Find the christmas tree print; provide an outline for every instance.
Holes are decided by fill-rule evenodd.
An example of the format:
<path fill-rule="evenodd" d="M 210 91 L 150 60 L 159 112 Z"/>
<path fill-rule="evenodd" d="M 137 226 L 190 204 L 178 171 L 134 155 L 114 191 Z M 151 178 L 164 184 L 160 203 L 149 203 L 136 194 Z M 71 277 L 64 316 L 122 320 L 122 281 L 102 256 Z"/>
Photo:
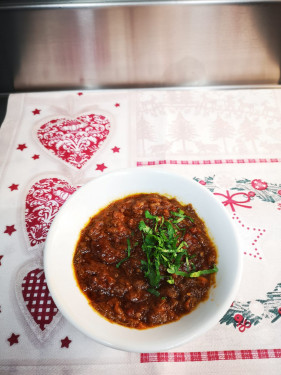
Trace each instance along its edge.
<path fill-rule="evenodd" d="M 243 319 L 244 323 L 249 321 L 248 327 L 258 325 L 263 319 L 267 319 L 274 323 L 281 318 L 281 283 L 278 283 L 274 290 L 266 294 L 266 299 L 258 299 L 254 301 L 250 301 L 244 302 L 234 301 L 230 308 L 220 321 L 220 324 L 233 325 L 236 329 L 239 324 L 239 321 Z M 263 305 L 261 311 L 264 311 L 259 314 L 255 314 L 251 309 L 251 305 L 254 303 Z"/>

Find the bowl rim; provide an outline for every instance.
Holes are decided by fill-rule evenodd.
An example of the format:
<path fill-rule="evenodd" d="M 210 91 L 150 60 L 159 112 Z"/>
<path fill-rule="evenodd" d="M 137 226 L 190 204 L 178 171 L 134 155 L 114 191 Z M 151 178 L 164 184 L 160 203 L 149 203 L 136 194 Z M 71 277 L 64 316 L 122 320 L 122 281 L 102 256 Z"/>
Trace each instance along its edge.
<path fill-rule="evenodd" d="M 47 285 L 54 301 L 62 315 L 78 330 L 94 340 L 106 346 L 116 349 L 131 352 L 155 352 L 168 350 L 184 344 L 205 333 L 215 325 L 227 310 L 234 299 L 238 290 L 242 276 L 243 266 L 243 257 L 239 238 L 236 227 L 234 225 L 228 212 L 222 204 L 207 188 L 190 178 L 172 171 L 159 168 L 143 167 L 134 167 L 130 168 L 122 168 L 90 180 L 71 195 L 59 210 L 52 223 L 46 239 L 43 257 L 44 268 Z M 236 258 L 237 266 L 231 289 L 226 298 L 223 304 L 219 305 L 219 309 L 220 314 L 215 314 L 202 323 L 202 325 L 195 334 L 175 340 L 171 340 L 160 344 L 156 347 L 151 343 L 145 347 L 131 342 L 121 344 L 96 337 L 91 334 L 83 327 L 74 321 L 70 313 L 61 302 L 56 292 L 54 285 L 51 281 L 52 275 L 52 271 L 49 266 L 50 251 L 48 250 L 52 243 L 56 227 L 64 214 L 71 206 L 73 201 L 85 191 L 91 185 L 95 185 L 97 181 L 112 179 L 133 173 L 147 173 L 156 174 L 160 174 L 168 178 L 175 177 L 179 178 L 195 186 L 209 196 L 225 214 L 225 218 L 228 223 L 237 244 Z M 172 322 L 165 325 L 151 328 L 147 330 L 155 330 L 155 334 L 157 334 L 156 330 L 161 327 L 178 323 Z M 126 330 L 130 328 L 118 325 Z M 110 199 L 107 204 L 113 201 Z M 117 199 L 127 196 L 125 195 Z"/>

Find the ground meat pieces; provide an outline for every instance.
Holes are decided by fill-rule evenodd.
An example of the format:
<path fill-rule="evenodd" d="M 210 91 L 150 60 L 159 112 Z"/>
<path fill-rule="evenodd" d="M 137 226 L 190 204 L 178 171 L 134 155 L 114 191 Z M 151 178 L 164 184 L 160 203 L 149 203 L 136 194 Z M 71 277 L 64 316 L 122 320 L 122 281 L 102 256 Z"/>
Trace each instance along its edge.
<path fill-rule="evenodd" d="M 157 194 L 137 194 L 115 201 L 92 217 L 81 233 L 73 259 L 73 265 L 78 285 L 89 301 L 93 308 L 110 321 L 132 328 L 142 329 L 168 323 L 177 320 L 194 309 L 200 302 L 208 298 L 210 288 L 215 282 L 215 274 L 208 274 L 193 278 L 174 274 L 169 284 L 166 277 L 162 278 L 156 294 L 150 292 L 150 284 L 142 268 L 142 261 L 146 261 L 146 255 L 142 248 L 143 234 L 139 229 L 139 222 L 144 219 L 147 224 L 153 224 L 144 216 L 147 209 L 151 214 L 168 220 L 172 213 L 182 210 L 187 217 L 192 218 L 179 221 L 178 226 L 180 233 L 179 243 L 184 240 L 187 244 L 187 250 L 190 257 L 190 266 L 193 270 L 204 269 L 210 269 L 216 262 L 217 256 L 216 249 L 209 237 L 203 221 L 199 218 L 191 205 L 182 206 L 177 200 Z M 187 272 L 186 263 L 181 270 Z M 164 271 L 160 266 L 160 272 Z"/>

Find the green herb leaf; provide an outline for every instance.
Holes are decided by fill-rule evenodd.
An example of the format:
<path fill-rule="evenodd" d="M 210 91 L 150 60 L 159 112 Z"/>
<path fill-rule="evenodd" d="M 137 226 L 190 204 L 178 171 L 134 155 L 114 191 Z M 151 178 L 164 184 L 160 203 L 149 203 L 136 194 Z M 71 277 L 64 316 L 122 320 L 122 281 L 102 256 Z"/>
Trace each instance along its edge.
<path fill-rule="evenodd" d="M 171 212 L 171 216 L 174 216 L 175 218 L 170 217 L 167 221 L 163 216 L 152 215 L 147 209 L 145 212 L 145 218 L 154 221 L 151 227 L 142 220 L 139 223 L 139 229 L 142 233 L 143 238 L 142 249 L 146 256 L 146 260 L 141 260 L 141 267 L 145 276 L 148 280 L 151 287 L 147 290 L 152 294 L 158 296 L 161 294 L 156 290 L 160 286 L 160 282 L 164 277 L 169 284 L 175 284 L 174 279 L 172 275 L 176 275 L 186 277 L 198 277 L 201 275 L 217 272 L 216 266 L 208 270 L 196 270 L 194 264 L 189 261 L 197 255 L 194 254 L 190 256 L 187 252 L 188 250 L 188 244 L 184 241 L 178 240 L 183 237 L 187 229 L 185 228 L 180 228 L 177 224 L 187 218 L 194 223 L 192 218 L 186 215 L 182 209 L 177 212 Z M 131 247 L 130 242 L 128 242 L 128 256 L 130 255 Z M 184 271 L 186 268 L 187 272 Z"/>
<path fill-rule="evenodd" d="M 183 271 L 181 271 L 177 270 L 176 272 L 175 270 L 175 274 L 180 276 L 189 277 L 190 274 Z"/>
<path fill-rule="evenodd" d="M 185 215 L 184 212 L 185 211 L 179 210 L 178 214 L 177 212 L 171 212 L 172 215 L 181 218 L 174 222 L 177 223 L 178 223 L 184 219 L 187 218 L 193 223 L 194 223 L 194 219 L 189 216 Z"/>
<path fill-rule="evenodd" d="M 167 279 L 167 282 L 170 284 L 174 284 L 174 280 L 172 276 L 169 277 L 171 278 Z"/>
<path fill-rule="evenodd" d="M 152 229 L 148 226 L 146 225 L 144 221 L 140 221 L 139 226 L 139 230 L 143 231 L 145 233 L 152 233 Z"/>
<path fill-rule="evenodd" d="M 116 264 L 116 268 L 119 268 L 121 264 L 122 264 L 130 258 L 128 257 L 125 258 L 121 260 L 121 261 Z"/>
<path fill-rule="evenodd" d="M 130 257 L 131 253 L 131 246 L 130 239 L 127 239 L 127 249 L 128 257 Z"/>
<path fill-rule="evenodd" d="M 150 213 L 147 209 L 145 212 L 145 217 L 151 219 L 158 221 L 162 220 L 157 216 L 150 214 Z"/>
<path fill-rule="evenodd" d="M 182 210 L 177 211 L 179 212 L 172 212 L 170 213 L 174 216 L 181 217 L 185 217 L 184 211 Z"/>
<path fill-rule="evenodd" d="M 121 264 L 122 264 L 130 258 L 131 252 L 131 245 L 129 237 L 127 240 L 127 249 L 126 249 L 128 256 L 120 261 L 116 264 L 116 268 L 119 268 Z"/>
<path fill-rule="evenodd" d="M 148 288 L 147 291 L 152 294 L 158 297 L 160 296 L 160 292 L 152 288 Z"/>
<path fill-rule="evenodd" d="M 174 225 L 175 224 L 179 223 L 185 219 L 182 217 L 180 218 L 179 218 L 175 220 L 173 220 Z"/>
<path fill-rule="evenodd" d="M 217 269 L 216 264 L 212 269 L 204 270 L 200 270 L 196 272 L 193 272 L 189 274 L 189 277 L 193 278 L 198 277 L 202 275 L 209 274 L 213 273 L 218 272 L 218 267 Z"/>
<path fill-rule="evenodd" d="M 185 258 L 185 259 L 187 270 L 191 269 L 190 268 L 190 265 L 189 260 L 187 255 Z"/>

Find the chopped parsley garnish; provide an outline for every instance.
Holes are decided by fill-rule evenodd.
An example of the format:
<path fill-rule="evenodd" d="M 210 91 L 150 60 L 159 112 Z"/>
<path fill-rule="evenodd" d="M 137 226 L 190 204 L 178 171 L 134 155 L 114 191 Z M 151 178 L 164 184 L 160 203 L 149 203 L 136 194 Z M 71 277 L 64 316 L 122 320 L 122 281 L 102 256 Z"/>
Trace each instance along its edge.
<path fill-rule="evenodd" d="M 143 235 L 143 240 L 142 249 L 146 255 L 146 260 L 141 260 L 141 266 L 147 279 L 148 279 L 150 286 L 147 291 L 157 296 L 161 295 L 157 290 L 162 279 L 166 279 L 169 284 L 174 284 L 174 280 L 173 275 L 176 275 L 195 278 L 205 274 L 209 274 L 219 271 L 215 265 L 212 269 L 204 270 L 195 270 L 194 264 L 189 261 L 195 256 L 188 255 L 188 244 L 184 241 L 179 241 L 182 229 L 178 227 L 178 223 L 186 219 L 192 223 L 195 221 L 190 217 L 186 215 L 180 210 L 177 212 L 171 212 L 171 215 L 175 217 L 165 220 L 164 217 L 160 217 L 153 215 L 148 211 L 145 212 L 145 217 L 153 221 L 152 228 L 142 220 L 139 224 L 139 229 Z M 187 272 L 182 270 L 184 266 Z"/>
<path fill-rule="evenodd" d="M 171 212 L 172 215 L 178 217 L 178 219 L 177 220 L 173 220 L 173 223 L 178 223 L 182 221 L 186 218 L 187 218 L 193 223 L 194 223 L 194 219 L 189 216 L 185 215 L 184 212 L 185 211 L 179 210 L 178 214 L 177 212 Z"/>
<path fill-rule="evenodd" d="M 130 258 L 131 254 L 131 246 L 130 239 L 127 239 L 127 257 L 123 259 L 119 262 L 116 265 L 117 268 L 119 268 L 121 264 L 128 260 Z"/>
<path fill-rule="evenodd" d="M 179 223 L 186 219 L 193 224 L 195 220 L 189 216 L 185 215 L 184 211 L 180 210 L 177 212 L 171 212 L 171 217 L 167 220 L 162 216 L 153 215 L 146 209 L 144 218 L 152 220 L 152 224 L 150 227 L 144 220 L 140 220 L 138 228 L 142 233 L 143 240 L 142 245 L 142 249 L 146 256 L 146 260 L 141 260 L 141 267 L 148 281 L 150 286 L 146 291 L 158 297 L 160 293 L 157 289 L 159 288 L 161 280 L 165 279 L 170 284 L 174 284 L 174 275 L 195 278 L 200 276 L 217 272 L 218 270 L 215 264 L 211 269 L 197 271 L 192 260 L 196 255 L 189 255 L 188 250 L 188 244 L 184 241 L 178 239 L 183 236 L 184 229 L 178 226 Z M 117 268 L 130 258 L 132 249 L 130 239 L 127 239 L 127 256 L 116 264 Z M 138 245 L 137 241 L 134 246 Z"/>

